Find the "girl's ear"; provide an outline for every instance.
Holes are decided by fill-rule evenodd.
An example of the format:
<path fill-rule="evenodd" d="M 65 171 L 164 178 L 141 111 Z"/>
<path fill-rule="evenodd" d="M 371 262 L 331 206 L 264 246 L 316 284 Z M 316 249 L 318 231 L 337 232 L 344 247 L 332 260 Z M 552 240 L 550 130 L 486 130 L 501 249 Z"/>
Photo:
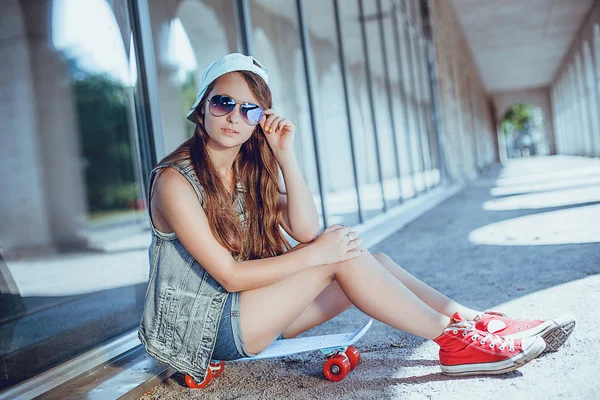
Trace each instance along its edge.
<path fill-rule="evenodd" d="M 197 108 L 196 112 L 195 112 L 197 119 L 198 122 L 201 123 L 203 122 L 204 116 L 204 112 L 203 107 L 199 107 L 201 108 Z"/>

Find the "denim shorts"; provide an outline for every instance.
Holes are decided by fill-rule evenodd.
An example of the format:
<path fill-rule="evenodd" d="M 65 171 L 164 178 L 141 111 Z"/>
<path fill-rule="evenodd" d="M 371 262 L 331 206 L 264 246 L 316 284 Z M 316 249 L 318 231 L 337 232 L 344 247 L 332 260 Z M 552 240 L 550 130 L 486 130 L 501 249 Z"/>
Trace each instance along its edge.
<path fill-rule="evenodd" d="M 248 352 L 244 343 L 241 332 L 240 313 L 240 292 L 234 292 L 229 294 L 224 307 L 217 334 L 215 346 L 211 359 L 221 361 L 229 361 L 243 358 L 256 356 L 256 354 Z M 282 339 L 284 335 L 280 335 L 277 339 Z"/>

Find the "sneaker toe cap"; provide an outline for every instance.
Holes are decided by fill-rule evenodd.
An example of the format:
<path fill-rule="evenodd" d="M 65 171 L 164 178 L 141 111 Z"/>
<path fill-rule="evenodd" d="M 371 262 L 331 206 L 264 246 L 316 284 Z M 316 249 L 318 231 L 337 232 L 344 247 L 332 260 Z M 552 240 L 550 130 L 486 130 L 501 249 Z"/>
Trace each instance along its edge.
<path fill-rule="evenodd" d="M 535 353 L 543 351 L 546 346 L 546 344 L 542 337 L 538 336 L 534 336 L 522 339 L 521 343 L 523 351 L 528 353 L 531 352 Z"/>

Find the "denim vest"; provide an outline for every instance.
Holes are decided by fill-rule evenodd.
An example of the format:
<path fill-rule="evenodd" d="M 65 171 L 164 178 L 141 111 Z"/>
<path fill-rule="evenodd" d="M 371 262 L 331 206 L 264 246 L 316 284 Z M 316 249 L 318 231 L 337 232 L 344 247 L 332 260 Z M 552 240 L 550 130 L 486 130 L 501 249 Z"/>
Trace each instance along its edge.
<path fill-rule="evenodd" d="M 190 159 L 173 164 L 160 164 L 150 172 L 147 201 L 152 235 L 152 241 L 149 248 L 149 277 L 142 316 L 137 335 L 148 353 L 154 358 L 180 372 L 187 373 L 198 382 L 203 382 L 214 349 L 216 336 L 224 306 L 229 294 L 194 258 L 186 249 L 174 233 L 162 233 L 154 227 L 150 214 L 150 201 L 155 176 L 160 169 L 168 167 L 174 168 L 188 180 L 194 189 L 204 209 L 204 188 L 200 185 Z M 244 228 L 246 223 L 246 212 L 244 208 L 244 188 L 237 173 L 236 191 L 233 206 Z"/>

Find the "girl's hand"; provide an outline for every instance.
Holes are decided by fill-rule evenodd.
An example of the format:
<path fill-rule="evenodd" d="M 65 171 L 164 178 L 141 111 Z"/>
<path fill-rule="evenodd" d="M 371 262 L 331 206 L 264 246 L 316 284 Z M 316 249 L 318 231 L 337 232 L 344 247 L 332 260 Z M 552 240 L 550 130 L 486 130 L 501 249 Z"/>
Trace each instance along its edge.
<path fill-rule="evenodd" d="M 329 264 L 338 262 L 357 257 L 364 254 L 363 239 L 358 237 L 357 233 L 352 228 L 341 225 L 333 225 L 322 232 L 314 241 L 309 244 L 319 256 L 321 264 Z"/>
<path fill-rule="evenodd" d="M 264 111 L 264 115 L 260 122 L 260 124 L 264 132 L 271 149 L 275 152 L 285 150 L 291 150 L 293 146 L 293 142 L 295 134 L 295 126 L 288 120 L 280 116 L 272 109 L 268 109 Z"/>

